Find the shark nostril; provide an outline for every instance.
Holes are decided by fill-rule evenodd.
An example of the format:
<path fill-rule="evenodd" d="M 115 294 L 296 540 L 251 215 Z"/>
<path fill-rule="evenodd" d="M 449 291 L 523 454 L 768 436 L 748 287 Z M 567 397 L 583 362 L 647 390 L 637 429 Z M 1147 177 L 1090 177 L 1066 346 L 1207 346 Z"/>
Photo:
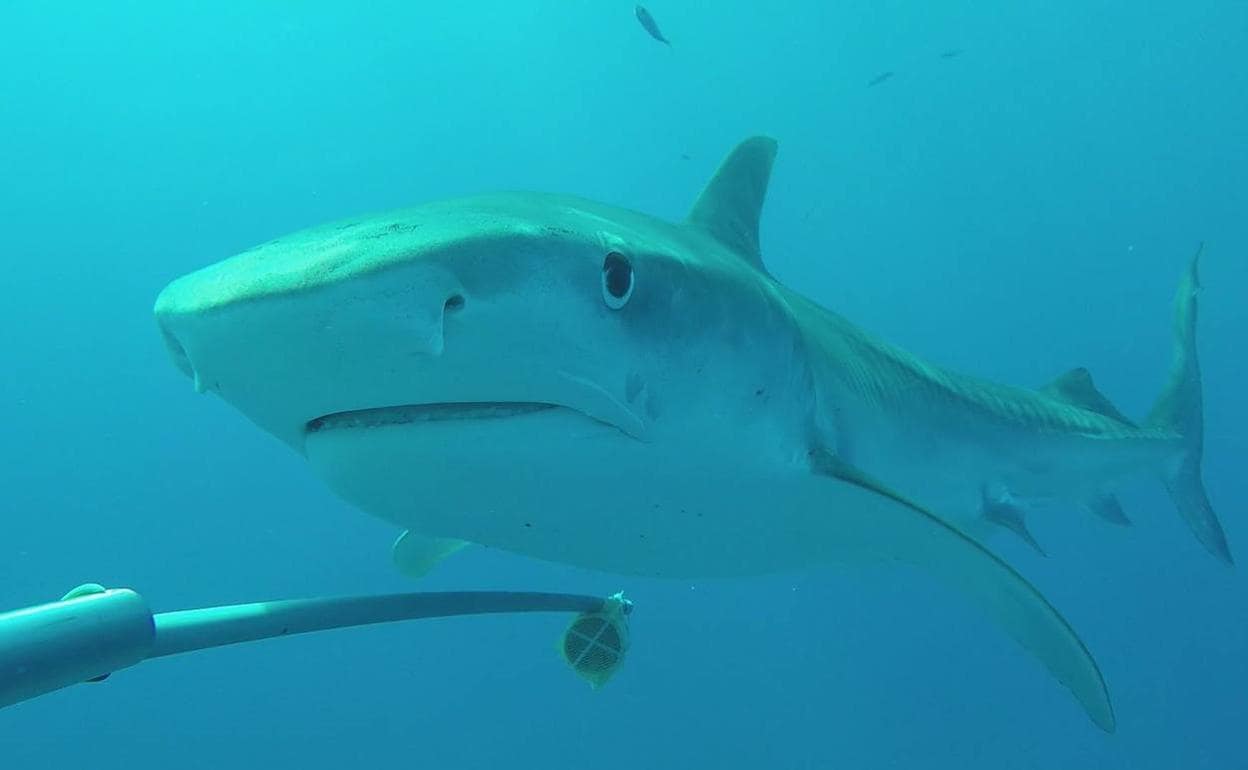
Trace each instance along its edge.
<path fill-rule="evenodd" d="M 461 310 L 465 305 L 465 299 L 461 294 L 456 294 L 449 297 L 444 304 L 444 312 L 449 314 Z"/>
<path fill-rule="evenodd" d="M 196 376 L 185 348 L 173 333 L 162 323 L 160 327 L 162 337 L 168 351 L 176 366 L 185 374 L 193 378 Z"/>

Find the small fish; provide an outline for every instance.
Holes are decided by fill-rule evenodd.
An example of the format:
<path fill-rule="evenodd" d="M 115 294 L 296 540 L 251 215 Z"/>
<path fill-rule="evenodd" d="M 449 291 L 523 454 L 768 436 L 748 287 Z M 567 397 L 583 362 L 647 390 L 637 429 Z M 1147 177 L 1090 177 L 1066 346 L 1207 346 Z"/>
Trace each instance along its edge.
<path fill-rule="evenodd" d="M 892 71 L 886 71 L 873 78 L 867 85 L 869 88 L 880 84 L 888 80 L 893 77 L 895 73 Z"/>
<path fill-rule="evenodd" d="M 961 55 L 963 53 L 963 49 L 951 49 L 944 51 L 940 54 L 940 58 L 945 59 L 951 59 Z"/>
<path fill-rule="evenodd" d="M 690 155 L 686 153 L 682 153 L 680 156 L 681 160 L 687 161 L 692 159 Z"/>
<path fill-rule="evenodd" d="M 652 15 L 642 5 L 637 5 L 635 10 L 636 16 L 639 22 L 652 38 L 671 47 L 671 43 L 662 33 Z"/>

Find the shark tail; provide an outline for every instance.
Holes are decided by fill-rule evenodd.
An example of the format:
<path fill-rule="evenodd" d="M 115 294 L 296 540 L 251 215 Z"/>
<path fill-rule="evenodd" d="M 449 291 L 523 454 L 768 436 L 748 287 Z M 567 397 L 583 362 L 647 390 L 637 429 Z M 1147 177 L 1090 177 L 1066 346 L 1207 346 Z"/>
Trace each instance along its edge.
<path fill-rule="evenodd" d="M 1147 426 L 1176 434 L 1181 437 L 1181 450 L 1163 467 L 1163 478 L 1168 492 L 1179 513 L 1205 548 L 1229 566 L 1233 561 L 1224 531 L 1208 499 L 1203 483 L 1201 470 L 1203 447 L 1203 405 L 1201 377 L 1196 347 L 1197 296 L 1200 288 L 1198 269 L 1203 243 L 1191 261 L 1179 285 L 1174 302 L 1174 357 L 1168 382 L 1146 420 Z"/>

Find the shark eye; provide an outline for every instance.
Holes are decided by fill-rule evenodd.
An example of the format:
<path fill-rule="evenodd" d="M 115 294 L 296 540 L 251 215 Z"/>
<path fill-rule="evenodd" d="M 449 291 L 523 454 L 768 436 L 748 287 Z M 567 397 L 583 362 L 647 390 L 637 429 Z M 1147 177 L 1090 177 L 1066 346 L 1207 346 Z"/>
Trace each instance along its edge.
<path fill-rule="evenodd" d="M 619 310 L 628 302 L 634 289 L 635 282 L 633 269 L 627 258 L 617 252 L 611 252 L 604 259 L 601 282 L 604 301 L 608 307 L 614 310 Z"/>

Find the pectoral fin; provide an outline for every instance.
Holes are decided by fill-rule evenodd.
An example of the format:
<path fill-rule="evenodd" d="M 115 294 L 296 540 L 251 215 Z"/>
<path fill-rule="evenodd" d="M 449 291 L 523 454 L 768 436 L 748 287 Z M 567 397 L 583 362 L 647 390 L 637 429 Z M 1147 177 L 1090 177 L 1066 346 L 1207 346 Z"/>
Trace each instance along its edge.
<path fill-rule="evenodd" d="M 858 549 L 881 558 L 909 563 L 930 571 L 968 596 L 1068 688 L 1099 727 L 1112 732 L 1116 723 L 1105 684 L 1093 657 L 1068 623 L 1046 599 L 1014 569 L 948 523 L 822 449 L 811 452 L 812 471 L 832 481 L 827 486 L 831 536 L 843 540 L 837 544 Z"/>
<path fill-rule="evenodd" d="M 392 558 L 395 564 L 404 575 L 415 578 L 423 577 L 443 560 L 469 544 L 463 540 L 425 536 L 405 531 L 396 540 L 392 549 Z"/>

